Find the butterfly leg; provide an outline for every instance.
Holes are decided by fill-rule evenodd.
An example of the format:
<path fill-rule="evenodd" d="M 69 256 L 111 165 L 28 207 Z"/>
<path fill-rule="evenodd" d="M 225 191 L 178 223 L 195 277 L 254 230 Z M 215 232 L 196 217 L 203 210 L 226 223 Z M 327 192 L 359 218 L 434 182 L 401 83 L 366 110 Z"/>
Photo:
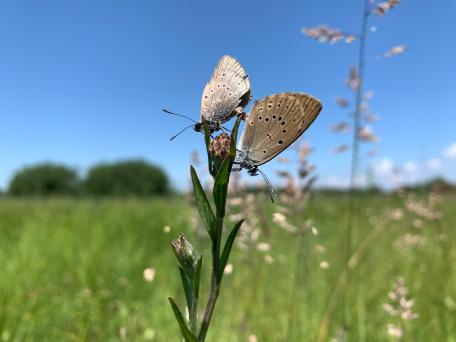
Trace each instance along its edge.
<path fill-rule="evenodd" d="M 237 115 L 238 117 L 242 117 L 240 118 L 245 121 L 245 119 L 247 115 L 247 113 L 245 112 L 243 107 L 239 106 L 235 109 L 236 116 Z"/>

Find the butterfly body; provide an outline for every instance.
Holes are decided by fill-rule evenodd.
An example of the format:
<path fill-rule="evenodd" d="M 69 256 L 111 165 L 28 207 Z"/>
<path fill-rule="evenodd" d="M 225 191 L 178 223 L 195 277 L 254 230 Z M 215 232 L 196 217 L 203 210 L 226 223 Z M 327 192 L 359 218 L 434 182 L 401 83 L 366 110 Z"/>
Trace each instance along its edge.
<path fill-rule="evenodd" d="M 222 128 L 222 123 L 217 121 L 213 121 L 211 122 L 207 122 L 207 126 L 210 133 L 216 132 Z M 204 130 L 204 123 L 203 121 L 199 121 L 193 126 L 193 130 L 196 132 L 203 132 Z"/>
<path fill-rule="evenodd" d="M 237 170 L 246 169 L 249 175 L 254 176 L 258 175 L 258 167 L 259 166 L 255 165 L 259 163 L 251 159 L 249 151 L 243 151 L 239 150 L 237 155 L 236 157 L 235 164 L 239 166 L 238 167 Z"/>

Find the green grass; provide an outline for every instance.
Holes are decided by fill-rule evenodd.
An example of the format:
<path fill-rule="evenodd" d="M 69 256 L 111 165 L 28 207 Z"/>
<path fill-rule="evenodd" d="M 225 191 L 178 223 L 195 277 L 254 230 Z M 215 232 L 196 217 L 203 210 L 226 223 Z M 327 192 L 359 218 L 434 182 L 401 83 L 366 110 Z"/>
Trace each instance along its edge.
<path fill-rule="evenodd" d="M 189 230 L 191 213 L 195 210 L 180 198 L 149 200 L 0 200 L 0 341 L 117 341 L 121 327 L 125 329 L 127 341 L 179 341 L 179 331 L 166 298 L 174 296 L 182 307 L 184 301 L 179 282 L 176 262 L 169 243 L 181 230 L 205 255 L 201 307 L 205 304 L 209 280 L 209 243 Z M 275 261 L 271 265 L 264 262 L 262 253 L 252 250 L 245 252 L 234 248 L 230 262 L 234 265 L 234 273 L 224 277 L 221 294 L 207 341 L 246 341 L 250 334 L 255 334 L 259 341 L 316 341 L 330 295 L 343 269 L 347 197 L 315 194 L 304 219 L 311 218 L 320 231 L 318 237 L 308 233 L 301 239 L 278 228 L 271 222 L 272 206 L 265 215 L 271 227 L 267 240 L 272 246 L 270 253 Z M 414 309 L 420 317 L 407 323 L 405 341 L 456 341 L 456 197 L 447 197 L 439 209 L 444 213 L 441 220 L 428 222 L 419 230 L 411 226 L 412 217 L 408 214 L 401 220 L 389 223 L 370 240 L 361 254 L 359 265 L 351 272 L 347 287 L 335 293 L 327 340 L 341 327 L 343 318 L 342 291 L 346 293 L 346 317 L 351 341 L 389 341 L 385 326 L 392 321 L 382 307 L 396 276 L 404 277 L 411 296 L 415 299 Z M 403 207 L 402 200 L 395 197 L 372 195 L 357 200 L 358 212 L 354 234 L 354 250 L 373 230 L 371 215 L 378 217 L 386 208 Z M 393 248 L 394 241 L 409 232 L 426 237 L 426 244 L 422 247 Z M 157 277 L 151 284 L 142 278 L 145 267 L 155 267 Z M 313 250 L 316 244 L 323 244 L 327 250 L 323 256 Z M 326 259 L 331 265 L 327 270 L 320 269 L 319 262 Z M 173 230 L 169 235 L 163 232 L 164 225 L 170 225 Z"/>

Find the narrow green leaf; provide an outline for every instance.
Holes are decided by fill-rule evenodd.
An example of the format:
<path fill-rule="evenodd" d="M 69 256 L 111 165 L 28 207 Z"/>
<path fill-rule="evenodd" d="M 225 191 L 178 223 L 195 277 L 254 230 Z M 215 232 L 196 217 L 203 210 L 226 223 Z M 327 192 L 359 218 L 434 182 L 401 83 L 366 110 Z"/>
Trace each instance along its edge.
<path fill-rule="evenodd" d="M 213 192 L 214 201 L 216 206 L 217 216 L 221 217 L 225 217 L 225 208 L 228 189 L 228 185 L 231 171 L 232 167 L 236 154 L 236 145 L 238 130 L 241 119 L 238 117 L 232 131 L 230 145 L 230 151 L 228 156 L 223 162 L 219 169 L 214 183 Z"/>
<path fill-rule="evenodd" d="M 190 169 L 193 186 L 196 202 L 200 216 L 208 232 L 212 239 L 214 239 L 215 225 L 215 215 L 209 202 L 204 191 L 194 168 L 191 165 Z"/>
<path fill-rule="evenodd" d="M 169 300 L 175 315 L 176 319 L 177 320 L 181 330 L 181 332 L 186 342 L 198 342 L 198 339 L 192 334 L 187 326 L 180 310 L 175 302 L 173 298 L 169 297 Z"/>
<path fill-rule="evenodd" d="M 238 222 L 235 225 L 226 240 L 224 248 L 222 254 L 220 258 L 220 267 L 218 275 L 218 282 L 220 283 L 223 276 L 225 267 L 228 261 L 229 256 L 236 236 L 244 220 L 243 219 Z"/>
<path fill-rule="evenodd" d="M 184 270 L 180 267 L 179 266 L 179 270 L 183 287 L 184 288 L 185 298 L 186 296 L 187 307 L 189 308 L 191 307 L 192 299 L 192 295 L 189 280 Z"/>

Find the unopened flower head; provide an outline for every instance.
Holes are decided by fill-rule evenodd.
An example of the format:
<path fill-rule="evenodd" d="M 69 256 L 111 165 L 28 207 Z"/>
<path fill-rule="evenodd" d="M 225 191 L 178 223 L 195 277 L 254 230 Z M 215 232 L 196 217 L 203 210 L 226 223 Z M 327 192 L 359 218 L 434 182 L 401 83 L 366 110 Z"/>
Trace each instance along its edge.
<path fill-rule="evenodd" d="M 191 244 L 187 240 L 183 234 L 181 233 L 177 239 L 171 242 L 174 252 L 179 262 L 184 270 L 188 274 L 193 274 L 197 258 L 193 248 Z"/>
<path fill-rule="evenodd" d="M 222 133 L 210 142 L 209 150 L 212 155 L 217 159 L 219 160 L 223 160 L 228 156 L 230 149 L 230 136 L 226 133 Z"/>

